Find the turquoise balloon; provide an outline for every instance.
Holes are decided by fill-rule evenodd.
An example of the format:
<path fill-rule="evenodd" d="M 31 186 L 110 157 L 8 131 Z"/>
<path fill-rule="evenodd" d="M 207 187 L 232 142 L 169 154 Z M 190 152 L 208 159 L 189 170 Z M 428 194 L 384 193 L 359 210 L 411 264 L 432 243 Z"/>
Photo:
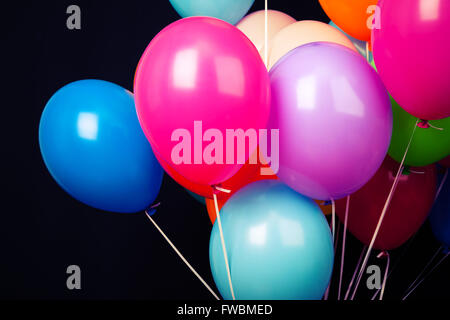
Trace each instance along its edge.
<path fill-rule="evenodd" d="M 314 300 L 321 299 L 329 283 L 332 272 L 334 255 L 332 238 L 329 226 L 318 205 L 312 200 L 299 194 L 280 182 L 266 180 L 252 183 L 235 193 L 226 203 L 221 211 L 222 224 L 230 268 L 233 287 L 236 299 L 249 300 Z M 232 299 L 226 270 L 217 220 L 212 229 L 210 241 L 210 266 L 216 284 L 224 299 Z"/>
<path fill-rule="evenodd" d="M 185 189 L 191 197 L 192 197 L 198 202 L 201 204 L 206 205 L 206 203 L 205 198 L 187 189 Z"/>
<path fill-rule="evenodd" d="M 182 18 L 194 16 L 206 16 L 218 18 L 234 25 L 240 21 L 248 11 L 253 4 L 255 0 L 170 0 L 170 3 Z"/>
<path fill-rule="evenodd" d="M 40 119 L 39 134 L 40 150 L 48 170 L 59 185 L 74 198 L 90 206 L 107 211 L 126 213 L 142 211 L 152 204 L 159 192 L 163 176 L 163 170 L 156 159 L 139 123 L 132 94 L 127 90 L 115 84 L 100 80 L 82 80 L 68 84 L 57 91 L 49 100 Z"/>
<path fill-rule="evenodd" d="M 358 39 L 354 38 L 346 33 L 332 21 L 331 22 L 330 20 L 329 25 L 337 29 L 343 33 L 353 44 L 359 53 L 365 58 L 366 58 L 367 52 L 367 47 L 366 42 Z M 369 60 L 373 59 L 372 58 L 372 54 L 369 50 Z"/>

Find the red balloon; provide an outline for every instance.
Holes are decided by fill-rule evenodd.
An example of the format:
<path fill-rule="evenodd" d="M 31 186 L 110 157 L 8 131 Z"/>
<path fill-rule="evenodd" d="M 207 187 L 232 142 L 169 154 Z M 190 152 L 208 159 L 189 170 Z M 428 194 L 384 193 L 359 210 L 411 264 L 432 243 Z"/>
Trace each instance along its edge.
<path fill-rule="evenodd" d="M 445 167 L 448 168 L 450 168 L 450 156 L 447 156 L 447 157 L 440 161 L 439 160 L 439 164 L 440 164 Z"/>
<path fill-rule="evenodd" d="M 420 227 L 425 220 L 433 204 L 436 191 L 437 174 L 435 165 L 430 165 L 425 167 L 410 168 L 408 173 L 404 173 L 399 177 L 399 181 L 382 224 L 374 245 L 374 249 L 385 250 L 390 250 L 398 247 L 408 240 Z M 387 156 L 382 165 L 373 178 L 359 190 L 350 196 L 348 219 L 348 230 L 362 242 L 368 245 L 372 237 L 398 170 L 399 164 Z M 341 221 L 345 219 L 346 198 L 336 201 L 336 212 Z"/>
<path fill-rule="evenodd" d="M 264 179 L 263 177 L 267 178 L 276 177 L 275 175 L 271 176 L 266 175 L 262 176 L 260 172 L 261 167 L 269 167 L 269 165 L 251 164 L 248 162 L 242 166 L 237 173 L 227 180 L 219 185 L 223 188 L 235 192 L 244 186 L 252 182 Z M 209 199 L 213 199 L 213 190 L 212 186 L 205 184 L 200 184 L 189 180 L 175 170 L 167 163 L 155 152 L 155 156 L 167 174 L 179 184 L 190 191 Z M 220 200 L 229 198 L 229 194 L 224 192 L 218 192 L 217 196 Z"/>

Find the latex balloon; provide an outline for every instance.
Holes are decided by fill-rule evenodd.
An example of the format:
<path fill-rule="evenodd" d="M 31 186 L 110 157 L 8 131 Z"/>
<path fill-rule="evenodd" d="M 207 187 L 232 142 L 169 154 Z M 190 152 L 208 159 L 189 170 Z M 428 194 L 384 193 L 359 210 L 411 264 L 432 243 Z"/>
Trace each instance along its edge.
<path fill-rule="evenodd" d="M 337 29 L 346 35 L 355 47 L 360 54 L 365 58 L 367 57 L 367 49 L 368 51 L 367 42 L 354 38 L 351 36 L 347 34 L 332 21 L 331 22 L 330 20 L 329 25 Z M 369 51 L 369 55 L 371 55 L 370 50 Z"/>
<path fill-rule="evenodd" d="M 397 187 L 394 193 L 374 245 L 374 249 L 385 250 L 391 250 L 397 248 L 409 239 L 420 227 L 427 217 L 433 203 L 436 190 L 436 167 L 433 165 L 419 168 L 413 167 L 400 176 Z M 348 219 L 348 230 L 367 246 L 370 242 L 398 170 L 399 164 L 387 156 L 381 167 L 371 180 L 359 190 L 350 196 Z M 344 221 L 345 215 L 346 198 L 336 202 L 336 212 L 341 221 Z"/>
<path fill-rule="evenodd" d="M 206 206 L 209 217 L 213 225 L 217 217 L 215 209 L 215 207 L 214 200 L 209 198 L 205 198 Z M 331 205 L 327 205 L 322 202 L 324 201 L 315 200 L 316 204 L 320 206 L 319 207 L 323 213 L 324 215 L 328 215 L 332 213 L 332 210 Z M 226 195 L 224 199 L 222 199 L 218 200 L 218 204 L 219 212 L 226 202 L 231 196 Z"/>
<path fill-rule="evenodd" d="M 270 43 L 269 62 L 269 69 L 287 53 L 293 49 L 302 45 L 314 42 L 330 42 L 343 45 L 357 52 L 357 50 L 349 39 L 341 32 L 327 24 L 322 22 L 305 20 L 306 21 L 299 21 L 291 24 L 284 28 L 276 34 Z"/>
<path fill-rule="evenodd" d="M 236 24 L 248 11 L 253 4 L 255 0 L 213 0 L 215 1 L 207 0 L 170 0 L 171 4 L 181 17 L 202 16 L 214 17 L 225 21 L 232 24 Z"/>
<path fill-rule="evenodd" d="M 425 166 L 436 162 L 443 158 L 450 153 L 450 117 L 442 120 L 430 121 L 424 126 L 419 126 L 415 128 L 417 118 L 410 115 L 402 109 L 392 97 L 390 97 L 393 114 L 393 132 L 390 146 L 388 152 L 390 156 L 398 162 L 401 163 L 415 127 L 414 135 L 407 153 L 404 164 L 414 166 Z M 372 59 L 371 64 L 374 69 L 377 70 L 374 62 Z M 433 126 L 434 128 L 429 127 L 429 124 Z"/>
<path fill-rule="evenodd" d="M 430 127 L 417 127 L 416 129 L 405 159 L 405 164 L 413 166 L 424 166 L 432 164 L 444 158 L 450 154 L 450 117 L 441 120 L 429 121 L 430 124 L 444 130 L 440 130 Z M 417 119 L 406 112 L 391 98 L 392 107 L 394 119 L 393 132 L 390 146 L 388 151 L 389 155 L 398 162 L 401 162 L 405 152 L 416 123 Z"/>
<path fill-rule="evenodd" d="M 232 161 L 225 160 L 226 131 L 241 129 L 245 131 L 249 129 L 257 131 L 266 127 L 270 105 L 270 89 L 267 71 L 256 49 L 249 39 L 235 27 L 218 19 L 205 17 L 193 17 L 176 21 L 161 31 L 151 42 L 143 54 L 136 73 L 135 82 L 135 91 L 137 112 L 142 127 L 155 152 L 171 167 L 189 181 L 204 185 L 212 185 L 221 183 L 232 177 L 246 162 L 236 159 L 236 152 Z M 210 146 L 214 144 L 215 155 L 210 157 L 206 155 Z M 248 150 L 247 155 L 255 150 Z"/>
<path fill-rule="evenodd" d="M 390 142 L 392 127 L 392 113 L 388 95 L 379 77 L 373 69 L 358 53 L 339 45 L 328 43 L 312 43 L 294 49 L 281 59 L 270 71 L 272 98 L 272 107 L 268 129 L 279 129 L 279 170 L 277 174 L 281 181 L 300 193 L 317 200 L 339 199 L 358 190 L 374 175 L 384 159 Z"/>
<path fill-rule="evenodd" d="M 271 168 L 267 165 L 255 164 L 251 164 L 247 161 L 245 165 L 240 168 L 236 174 L 224 182 L 219 185 L 223 188 L 235 192 L 245 185 L 255 180 L 257 177 L 261 176 L 261 168 L 266 167 Z M 212 199 L 213 195 L 213 190 L 212 186 L 204 184 L 200 184 L 190 181 L 178 173 L 156 154 L 154 154 L 167 174 L 179 184 L 189 191 L 203 197 Z M 217 195 L 218 199 L 224 199 L 229 197 L 229 194 L 224 192 L 218 192 Z M 265 175 L 261 177 L 272 177 Z"/>
<path fill-rule="evenodd" d="M 449 41 L 442 43 L 442 39 L 450 39 L 450 1 L 442 0 L 425 1 L 421 0 L 402 0 L 390 1 L 380 0 L 380 29 L 373 29 L 373 43 L 374 57 L 381 77 L 389 92 L 402 108 L 412 115 L 420 119 L 433 120 L 445 118 L 450 116 L 448 97 L 450 90 L 450 83 L 447 76 L 450 71 L 450 61 L 448 57 Z M 419 63 L 420 67 L 416 67 Z"/>
<path fill-rule="evenodd" d="M 151 148 L 141 129 L 136 115 L 133 96 L 129 91 L 109 82 L 98 80 L 80 80 L 64 86 L 54 94 L 48 102 L 41 117 L 39 129 L 39 140 L 42 156 L 49 171 L 58 184 L 73 197 L 86 204 L 103 210 L 128 213 L 144 210 L 155 200 L 162 182 L 163 172 L 152 152 Z"/>
<path fill-rule="evenodd" d="M 234 193 L 235 193 L 244 186 L 257 181 L 266 180 L 276 180 L 278 179 L 276 175 L 261 175 L 258 170 L 253 176 L 249 177 L 244 185 L 234 189 L 229 193 L 217 193 L 222 196 L 218 200 L 218 206 L 219 212 L 221 209 Z M 205 198 L 205 201 L 208 214 L 213 225 L 216 218 L 216 211 L 215 207 L 214 200 L 210 198 Z"/>
<path fill-rule="evenodd" d="M 436 200 L 429 218 L 432 230 L 436 238 L 448 249 L 450 248 L 450 184 L 448 176 Z"/>
<path fill-rule="evenodd" d="M 261 10 L 252 13 L 243 18 L 236 26 L 239 29 L 249 38 L 258 50 L 263 60 L 265 56 L 265 10 Z M 282 29 L 290 24 L 291 24 L 297 21 L 290 16 L 282 12 L 274 10 L 267 10 L 267 39 L 269 44 L 276 34 Z M 268 50 L 270 50 L 270 46 Z"/>
<path fill-rule="evenodd" d="M 320 3 L 325 12 L 331 20 L 335 22 L 344 32 L 357 39 L 364 41 L 370 41 L 371 37 L 371 29 L 367 26 L 372 26 L 373 19 L 377 13 L 375 7 L 378 1 L 379 0 L 319 0 Z"/>
<path fill-rule="evenodd" d="M 450 156 L 447 156 L 447 157 L 440 161 L 439 164 L 440 164 L 445 167 L 448 168 L 450 168 Z"/>
<path fill-rule="evenodd" d="M 333 244 L 328 223 L 317 205 L 311 200 L 295 192 L 282 183 L 275 181 L 259 181 L 245 187 L 232 196 L 222 209 L 221 218 L 235 297 L 242 300 L 279 299 L 293 300 L 302 299 L 312 300 L 321 299 L 329 283 L 333 266 Z M 210 262 L 212 274 L 223 299 L 231 299 L 218 225 L 215 222 L 210 239 Z"/>

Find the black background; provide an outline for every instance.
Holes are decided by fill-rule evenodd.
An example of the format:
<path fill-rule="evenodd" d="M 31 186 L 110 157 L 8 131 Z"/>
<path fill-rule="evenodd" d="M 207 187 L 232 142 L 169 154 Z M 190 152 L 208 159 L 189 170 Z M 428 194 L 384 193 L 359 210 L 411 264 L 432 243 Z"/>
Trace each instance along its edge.
<path fill-rule="evenodd" d="M 56 0 L 52 1 L 23 1 L 15 5 L 2 4 L 3 20 L 7 25 L 3 27 L 2 62 L 2 140 L 3 186 L 0 219 L 0 299 L 213 299 L 210 294 L 185 266 L 143 214 L 124 215 L 104 212 L 88 207 L 73 199 L 58 186 L 46 169 L 40 154 L 38 142 L 38 126 L 41 113 L 52 94 L 63 85 L 76 80 L 94 78 L 110 81 L 132 90 L 133 75 L 140 56 L 150 41 L 159 31 L 179 17 L 167 0 L 137 1 L 105 1 Z M 215 288 L 209 266 L 208 250 L 211 225 L 205 208 L 190 196 L 166 175 L 158 199 L 162 204 L 154 218 L 201 275 Z M 396 266 L 387 286 L 385 299 L 398 299 L 440 245 L 431 234 L 429 226 L 425 224 L 407 250 L 406 245 L 392 252 L 392 265 Z M 316 0 L 271 0 L 268 8 L 283 11 L 298 20 L 311 19 L 325 22 L 329 21 Z M 409 298 L 414 299 L 449 298 L 448 260 Z M 349 234 L 344 283 L 345 289 L 363 246 Z M 73 264 L 80 265 L 82 272 L 82 289 L 70 291 L 66 287 L 66 267 Z M 81 7 L 82 30 L 68 30 L 66 26 L 66 7 L 74 3 Z M 336 264 L 330 299 L 335 299 L 339 264 Z M 357 299 L 367 299 L 371 294 L 362 283 Z M 250 11 L 263 9 L 264 1 L 256 0 Z M 384 268 L 384 260 L 378 262 L 374 257 L 373 262 Z"/>

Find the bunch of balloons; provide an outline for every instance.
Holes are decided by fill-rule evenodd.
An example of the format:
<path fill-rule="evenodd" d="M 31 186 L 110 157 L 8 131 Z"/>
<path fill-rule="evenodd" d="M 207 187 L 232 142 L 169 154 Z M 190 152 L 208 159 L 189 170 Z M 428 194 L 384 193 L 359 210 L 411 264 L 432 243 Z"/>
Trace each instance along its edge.
<path fill-rule="evenodd" d="M 141 57 L 135 73 L 134 94 L 109 82 L 97 80 L 76 81 L 58 90 L 47 103 L 40 122 L 39 139 L 44 161 L 55 180 L 73 197 L 96 208 L 117 212 L 139 212 L 151 206 L 159 191 L 164 172 L 206 204 L 213 226 L 210 242 L 210 265 L 217 287 L 225 300 L 233 297 L 231 282 L 237 299 L 321 299 L 329 284 L 334 258 L 332 234 L 323 213 L 330 213 L 329 201 L 335 201 L 338 217 L 348 210 L 348 229 L 365 244 L 370 242 L 391 185 L 399 183 L 374 248 L 384 250 L 398 247 L 414 234 L 426 218 L 434 202 L 437 181 L 435 163 L 450 155 L 450 105 L 448 101 L 450 63 L 440 40 L 450 31 L 450 1 L 433 1 L 439 5 L 427 7 L 419 0 L 380 0 L 377 7 L 377 0 L 318 0 L 333 22 L 299 21 L 276 10 L 258 11 L 245 16 L 255 0 L 169 0 L 183 18 L 167 26 L 154 37 Z M 431 220 L 437 237 L 447 246 L 450 214 L 446 184 Z M 249 148 L 243 155 L 239 155 L 239 136 Z M 401 165 L 406 167 L 397 182 L 395 173 Z M 350 209 L 345 211 L 344 198 L 351 195 Z M 259 140 L 252 142 L 251 132 L 256 132 Z M 222 221 L 215 222 L 218 208 Z M 266 133 L 266 141 L 261 140 L 262 133 Z M 374 61 L 369 61 L 373 50 Z M 228 148 L 229 138 L 234 143 Z"/>

